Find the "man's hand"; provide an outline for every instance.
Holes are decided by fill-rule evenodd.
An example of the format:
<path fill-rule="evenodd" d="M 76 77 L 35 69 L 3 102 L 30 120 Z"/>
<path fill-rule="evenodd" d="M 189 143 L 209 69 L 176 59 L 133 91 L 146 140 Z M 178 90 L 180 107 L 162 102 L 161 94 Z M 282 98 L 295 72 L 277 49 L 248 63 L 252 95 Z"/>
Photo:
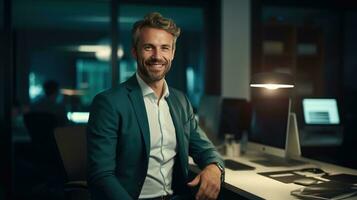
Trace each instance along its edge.
<path fill-rule="evenodd" d="M 196 199 L 197 200 L 213 200 L 217 199 L 220 190 L 221 184 L 221 172 L 219 168 L 214 164 L 210 164 L 204 168 L 192 181 L 188 183 L 188 186 L 192 187 L 197 186 L 199 183 L 200 185 L 199 189 L 195 197 Z"/>

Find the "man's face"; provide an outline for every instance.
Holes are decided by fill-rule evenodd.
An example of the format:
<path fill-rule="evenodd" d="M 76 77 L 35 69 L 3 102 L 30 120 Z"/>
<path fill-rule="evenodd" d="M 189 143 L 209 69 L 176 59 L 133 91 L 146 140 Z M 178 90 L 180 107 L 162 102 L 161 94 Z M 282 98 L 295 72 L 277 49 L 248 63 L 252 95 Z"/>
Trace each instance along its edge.
<path fill-rule="evenodd" d="M 156 82 L 162 80 L 171 68 L 171 63 L 174 57 L 174 50 L 173 46 L 174 40 L 174 36 L 164 30 L 153 28 L 143 28 L 140 33 L 138 42 L 137 46 L 132 48 L 132 53 L 134 57 L 137 61 L 139 74 L 144 81 L 148 83 Z"/>

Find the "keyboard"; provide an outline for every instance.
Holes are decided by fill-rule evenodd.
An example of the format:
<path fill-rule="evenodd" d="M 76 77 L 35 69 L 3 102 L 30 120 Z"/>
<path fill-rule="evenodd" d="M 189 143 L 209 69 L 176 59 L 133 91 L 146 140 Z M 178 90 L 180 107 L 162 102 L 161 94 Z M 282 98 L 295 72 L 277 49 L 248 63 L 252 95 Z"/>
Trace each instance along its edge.
<path fill-rule="evenodd" d="M 256 168 L 251 166 L 229 159 L 225 159 L 224 161 L 226 169 L 227 168 L 235 171 L 240 170 L 253 170 Z"/>
<path fill-rule="evenodd" d="M 293 159 L 288 159 L 276 156 L 268 155 L 259 159 L 253 160 L 250 161 L 264 166 L 271 167 L 277 167 L 281 166 L 288 167 L 297 166 L 301 165 L 306 164 L 305 162 Z"/>

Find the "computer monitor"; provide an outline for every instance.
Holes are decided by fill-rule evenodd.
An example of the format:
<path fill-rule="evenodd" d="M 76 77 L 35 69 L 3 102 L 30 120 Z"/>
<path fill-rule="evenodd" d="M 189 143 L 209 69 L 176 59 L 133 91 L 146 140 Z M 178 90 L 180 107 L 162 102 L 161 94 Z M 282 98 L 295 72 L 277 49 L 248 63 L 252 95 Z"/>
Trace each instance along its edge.
<path fill-rule="evenodd" d="M 339 111 L 338 101 L 336 98 L 328 97 L 324 98 L 320 97 L 321 98 L 304 97 L 301 102 L 302 108 L 302 113 L 300 119 L 302 123 L 300 123 L 300 138 L 302 146 L 334 146 L 341 145 L 343 141 L 343 125 L 341 117 Z"/>
<path fill-rule="evenodd" d="M 87 123 L 89 118 L 89 112 L 67 112 L 67 116 L 68 120 L 72 122 L 73 123 L 80 124 Z"/>
<path fill-rule="evenodd" d="M 205 95 L 201 98 L 198 110 L 198 118 L 200 127 L 204 130 L 208 138 L 216 145 L 221 145 L 224 140 L 224 138 L 219 132 L 219 124 L 221 112 L 222 98 L 222 97 L 214 95 Z"/>
<path fill-rule="evenodd" d="M 248 137 L 249 142 L 248 145 L 248 150 L 253 150 L 268 154 L 275 155 L 281 157 L 286 157 L 287 153 L 286 151 L 288 143 L 289 123 L 289 119 L 291 104 L 290 98 L 280 97 L 278 98 L 261 98 L 252 100 L 252 117 L 250 131 Z"/>
<path fill-rule="evenodd" d="M 241 139 L 243 133 L 249 130 L 251 117 L 251 104 L 246 99 L 238 98 L 223 98 L 222 101 L 221 112 L 219 124 L 219 130 L 220 134 L 232 134 L 234 135 L 236 139 Z"/>
<path fill-rule="evenodd" d="M 337 126 L 341 124 L 341 121 L 339 113 L 337 100 L 334 98 L 304 98 L 302 101 L 302 107 L 304 120 L 304 124 L 310 126 Z"/>

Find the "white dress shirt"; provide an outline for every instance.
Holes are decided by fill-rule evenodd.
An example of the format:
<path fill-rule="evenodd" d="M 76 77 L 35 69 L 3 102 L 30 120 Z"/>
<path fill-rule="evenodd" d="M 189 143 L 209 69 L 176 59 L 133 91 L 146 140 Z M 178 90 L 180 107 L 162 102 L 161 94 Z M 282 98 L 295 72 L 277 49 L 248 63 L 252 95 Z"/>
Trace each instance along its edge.
<path fill-rule="evenodd" d="M 175 130 L 167 102 L 165 98 L 169 96 L 169 89 L 165 80 L 164 83 L 163 94 L 160 100 L 152 89 L 140 77 L 137 72 L 136 75 L 137 79 L 143 94 L 148 121 L 150 132 L 150 152 L 148 170 L 139 198 L 151 198 L 171 194 L 173 193 L 172 188 L 172 179 L 174 160 L 177 150 L 176 151 L 177 146 Z"/>

